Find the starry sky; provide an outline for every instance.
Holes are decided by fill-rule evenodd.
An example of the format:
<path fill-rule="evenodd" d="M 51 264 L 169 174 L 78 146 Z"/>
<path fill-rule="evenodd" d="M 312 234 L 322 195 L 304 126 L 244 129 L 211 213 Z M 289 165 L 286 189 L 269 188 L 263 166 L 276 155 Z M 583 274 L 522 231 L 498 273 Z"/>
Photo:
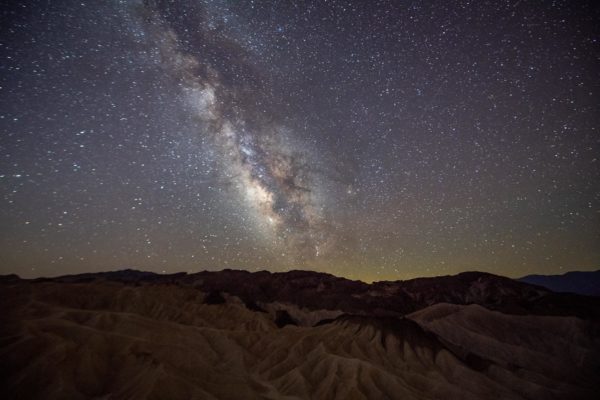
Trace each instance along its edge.
<path fill-rule="evenodd" d="M 171 272 L 236 268 L 277 271 L 309 269 L 367 281 L 404 279 L 479 270 L 509 276 L 597 269 L 600 264 L 600 45 L 600 8 L 591 1 L 400 1 L 251 1 L 200 0 L 14 1 L 1 4 L 0 39 L 0 273 L 32 277 L 127 268 Z"/>

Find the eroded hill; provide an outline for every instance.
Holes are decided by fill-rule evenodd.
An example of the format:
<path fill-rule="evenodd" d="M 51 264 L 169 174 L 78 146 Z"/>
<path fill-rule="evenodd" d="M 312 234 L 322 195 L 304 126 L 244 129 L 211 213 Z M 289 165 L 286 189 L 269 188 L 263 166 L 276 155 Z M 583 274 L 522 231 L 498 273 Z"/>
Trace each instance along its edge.
<path fill-rule="evenodd" d="M 133 271 L 29 281 L 14 278 L 1 280 L 0 377 L 3 398 L 210 399 L 533 399 L 594 398 L 598 391 L 600 335 L 597 320 L 597 298 L 555 296 L 551 291 L 492 275 L 475 273 L 413 281 L 368 284 L 305 271 L 277 274 L 231 271 L 163 276 Z"/>

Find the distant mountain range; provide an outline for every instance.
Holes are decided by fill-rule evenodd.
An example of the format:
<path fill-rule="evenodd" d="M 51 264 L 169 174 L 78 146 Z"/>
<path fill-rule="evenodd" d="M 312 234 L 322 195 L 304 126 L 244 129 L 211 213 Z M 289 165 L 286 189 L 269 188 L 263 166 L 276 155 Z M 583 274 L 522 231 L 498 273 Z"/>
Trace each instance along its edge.
<path fill-rule="evenodd" d="M 165 275 L 131 270 L 35 279 L 20 279 L 17 275 L 0 276 L 0 392 L 12 398 L 43 399 L 119 399 L 142 398 L 181 399 L 467 399 L 595 399 L 600 391 L 600 297 L 554 292 L 542 287 L 487 273 L 467 272 L 458 275 L 400 281 L 366 283 L 310 271 L 276 273 L 233 270 Z"/>
<path fill-rule="evenodd" d="M 595 271 L 576 271 L 570 272 L 560 275 L 529 275 L 517 280 L 521 282 L 542 286 L 555 292 L 572 293 L 594 296 L 600 296 L 600 270 Z"/>
<path fill-rule="evenodd" d="M 600 299 L 593 301 L 576 294 L 555 292 L 539 286 L 535 286 L 505 277 L 483 272 L 464 272 L 456 275 L 421 278 L 402 281 L 380 281 L 369 284 L 319 272 L 298 270 L 274 273 L 266 271 L 252 272 L 241 270 L 204 271 L 190 274 L 185 273 L 163 274 L 128 269 L 116 271 L 70 275 L 53 278 L 37 278 L 35 282 L 54 282 L 79 283 L 101 281 L 112 281 L 133 284 L 163 283 L 194 287 L 208 294 L 208 301 L 219 302 L 223 294 L 232 295 L 242 300 L 247 306 L 252 307 L 259 303 L 285 302 L 309 309 L 329 309 L 340 310 L 348 314 L 366 314 L 380 317 L 401 316 L 438 303 L 463 304 L 478 304 L 492 310 L 513 314 L 557 315 L 572 315 L 584 318 L 600 319 Z M 4 277 L 8 279 L 19 277 L 12 275 Z"/>

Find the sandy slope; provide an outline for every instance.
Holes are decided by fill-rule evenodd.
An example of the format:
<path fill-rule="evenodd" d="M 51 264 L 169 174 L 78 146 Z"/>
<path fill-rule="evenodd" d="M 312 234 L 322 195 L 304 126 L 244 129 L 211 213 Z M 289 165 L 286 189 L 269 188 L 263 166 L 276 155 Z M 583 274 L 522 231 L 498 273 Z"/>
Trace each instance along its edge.
<path fill-rule="evenodd" d="M 517 387 L 531 398 L 537 398 L 548 390 L 557 395 L 562 392 L 574 394 L 584 397 L 600 389 L 600 334 L 598 325 L 573 317 L 537 316 L 520 316 L 508 315 L 476 305 L 463 306 L 447 304 L 437 304 L 407 316 L 418 323 L 425 329 L 432 332 L 456 354 L 466 357 L 470 354 L 492 362 L 510 371 L 512 375 L 506 375 L 506 371 L 498 371 L 491 367 L 487 372 L 493 379 L 512 387 Z"/>
<path fill-rule="evenodd" d="M 232 297 L 224 304 L 204 304 L 204 294 L 195 288 L 164 284 L 135 286 L 111 282 L 77 283 L 40 283 L 19 282 L 0 285 L 0 387 L 3 398 L 81 399 L 86 398 L 119 399 L 305 399 L 497 399 L 592 398 L 597 385 L 593 380 L 598 336 L 587 323 L 575 318 L 510 316 L 475 306 L 436 305 L 412 314 L 410 319 L 341 316 L 331 322 L 312 327 L 288 325 L 278 329 L 272 313 L 252 311 Z M 284 305 L 275 304 L 264 308 L 279 311 Z M 289 308 L 300 319 L 301 313 L 296 306 Z M 340 314 L 330 310 L 322 314 L 333 316 Z M 305 321 L 315 319 L 314 311 Z"/>

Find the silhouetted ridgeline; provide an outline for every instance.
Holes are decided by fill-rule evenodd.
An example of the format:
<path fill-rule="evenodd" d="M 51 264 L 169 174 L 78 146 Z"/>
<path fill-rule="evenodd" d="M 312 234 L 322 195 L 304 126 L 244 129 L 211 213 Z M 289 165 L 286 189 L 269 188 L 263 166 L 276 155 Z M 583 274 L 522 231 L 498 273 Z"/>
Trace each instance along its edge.
<path fill-rule="evenodd" d="M 194 273 L 159 274 L 127 269 L 118 271 L 72 275 L 53 278 L 43 278 L 32 280 L 36 282 L 52 282 L 79 283 L 105 280 L 133 284 L 175 284 L 194 287 L 214 296 L 222 292 L 238 297 L 248 305 L 259 302 L 286 302 L 310 309 L 342 310 L 346 313 L 383 316 L 398 316 L 407 314 L 437 303 L 467 304 L 479 304 L 489 309 L 511 314 L 559 315 L 570 315 L 586 318 L 600 319 L 600 299 L 594 299 L 575 294 L 557 293 L 543 287 L 483 272 L 465 272 L 457 275 L 415 279 L 403 281 L 382 281 L 369 284 L 317 272 L 296 270 L 280 273 L 273 273 L 265 271 L 255 272 L 240 270 L 205 271 Z"/>
<path fill-rule="evenodd" d="M 541 286 L 556 292 L 562 292 L 593 296 L 600 296 L 600 270 L 596 271 L 574 271 L 559 275 L 529 275 L 519 279 L 520 282 L 524 282 Z"/>

